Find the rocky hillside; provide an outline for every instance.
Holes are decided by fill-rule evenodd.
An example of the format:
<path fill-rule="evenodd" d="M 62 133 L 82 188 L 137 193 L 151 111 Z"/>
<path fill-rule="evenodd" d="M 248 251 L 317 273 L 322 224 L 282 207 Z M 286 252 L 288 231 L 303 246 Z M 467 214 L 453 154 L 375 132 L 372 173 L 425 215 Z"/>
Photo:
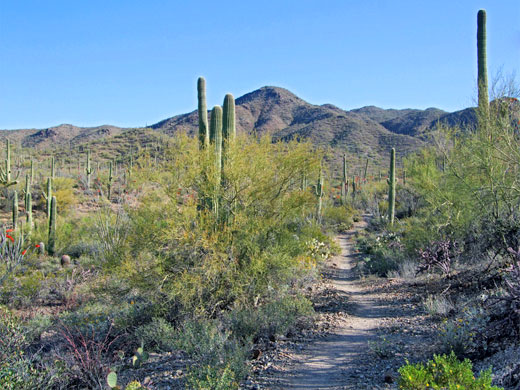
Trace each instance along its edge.
<path fill-rule="evenodd" d="M 386 155 L 390 148 L 396 146 L 400 153 L 407 153 L 419 148 L 427 143 L 430 135 L 438 122 L 446 123 L 452 125 L 474 123 L 476 119 L 472 108 L 456 112 L 450 113 L 434 108 L 423 110 L 412 109 L 394 110 L 370 106 L 348 111 L 343 110 L 331 104 L 313 105 L 301 99 L 286 89 L 275 87 L 263 87 L 236 99 L 237 131 L 261 135 L 270 134 L 275 140 L 308 139 L 317 145 L 331 147 L 336 156 L 346 151 L 363 159 L 368 157 L 377 159 Z M 6 130 L 0 131 L 0 137 L 8 137 L 16 143 L 26 147 L 45 149 L 58 146 L 70 147 L 115 136 L 120 136 L 129 130 L 107 125 L 87 128 L 65 124 L 45 129 Z M 198 122 L 197 111 L 166 119 L 151 126 L 156 132 L 171 135 L 178 132 L 185 132 L 192 135 L 197 132 Z"/>

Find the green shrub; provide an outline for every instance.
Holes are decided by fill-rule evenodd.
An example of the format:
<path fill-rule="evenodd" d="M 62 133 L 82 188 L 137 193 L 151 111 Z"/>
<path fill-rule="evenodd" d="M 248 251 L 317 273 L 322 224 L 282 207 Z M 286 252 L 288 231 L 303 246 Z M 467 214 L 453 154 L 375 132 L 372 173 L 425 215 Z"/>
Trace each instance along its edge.
<path fill-rule="evenodd" d="M 423 390 L 427 389 L 450 390 L 499 390 L 502 388 L 492 386 L 491 368 L 481 372 L 477 379 L 472 370 L 472 364 L 470 360 L 459 361 L 453 352 L 449 355 L 434 355 L 434 359 L 428 361 L 425 365 L 421 363 L 413 364 L 408 363 L 399 369 L 399 385 L 401 390 Z"/>
<path fill-rule="evenodd" d="M 402 250 L 401 238 L 397 233 L 384 231 L 378 235 L 370 234 L 360 237 L 357 242 L 357 247 L 358 251 L 366 254 L 358 263 L 359 271 L 362 273 L 375 274 L 381 276 L 387 276 L 393 271 L 398 270 L 400 264 L 405 261 L 404 255 Z"/>
<path fill-rule="evenodd" d="M 172 325 L 162 318 L 154 318 L 150 323 L 138 327 L 134 333 L 137 339 L 140 340 L 143 345 L 144 349 L 154 351 L 170 351 L 174 349 L 174 343 L 175 331 Z"/>
<path fill-rule="evenodd" d="M 343 232 L 348 231 L 352 227 L 353 223 L 353 218 L 354 212 L 351 207 L 339 206 L 340 207 L 328 206 L 323 209 L 322 223 L 329 228 L 335 231 L 339 232 Z"/>
<path fill-rule="evenodd" d="M 235 375 L 229 366 L 221 367 L 223 368 L 208 366 L 204 366 L 199 368 L 191 368 L 187 375 L 187 389 L 194 390 L 229 390 L 238 389 L 238 384 Z"/>
<path fill-rule="evenodd" d="M 312 303 L 304 297 L 296 296 L 287 296 L 271 302 L 268 302 L 260 307 L 254 308 L 247 308 L 240 310 L 235 310 L 228 314 L 231 329 L 234 336 L 242 340 L 249 340 L 258 336 L 262 336 L 267 337 L 273 335 L 285 334 L 298 318 L 311 315 L 313 312 Z"/>
<path fill-rule="evenodd" d="M 440 350 L 445 353 L 454 352 L 456 356 L 463 357 L 471 353 L 479 352 L 480 349 L 486 348 L 485 339 L 481 339 L 480 335 L 483 329 L 487 328 L 488 319 L 485 313 L 482 309 L 469 308 L 465 308 L 460 315 L 452 319 L 445 320 L 438 336 Z"/>

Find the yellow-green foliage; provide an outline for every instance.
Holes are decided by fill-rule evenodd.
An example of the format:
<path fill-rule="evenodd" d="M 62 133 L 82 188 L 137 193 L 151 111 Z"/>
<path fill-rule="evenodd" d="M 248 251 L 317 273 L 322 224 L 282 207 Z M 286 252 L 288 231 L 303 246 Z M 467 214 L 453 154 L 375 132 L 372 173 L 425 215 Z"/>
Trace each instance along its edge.
<path fill-rule="evenodd" d="M 60 212 L 65 212 L 70 210 L 70 209 L 78 204 L 78 199 L 73 188 L 77 186 L 77 181 L 71 178 L 59 177 L 55 177 L 53 181 L 53 194 L 57 199 L 57 203 L 59 206 Z"/>
<path fill-rule="evenodd" d="M 130 256 L 121 260 L 119 270 L 136 286 L 144 287 L 155 285 L 160 280 L 163 293 L 180 302 L 188 311 L 199 310 L 210 312 L 224 308 L 236 300 L 248 304 L 271 293 L 274 284 L 281 283 L 295 277 L 297 272 L 303 272 L 301 263 L 295 259 L 304 250 L 299 237 L 308 223 L 305 217 L 314 211 L 316 198 L 309 192 L 302 192 L 298 186 L 303 170 L 318 175 L 319 157 L 306 143 L 273 144 L 269 138 L 257 139 L 238 136 L 236 143 L 228 146 L 223 179 L 216 177 L 211 152 L 199 151 L 197 141 L 181 136 L 174 140 L 174 145 L 170 150 L 168 170 L 161 172 L 141 161 L 144 168 L 134 174 L 135 186 L 143 188 L 139 209 L 130 212 L 132 230 L 128 241 L 131 245 Z M 204 206 L 207 199 L 221 198 L 221 214 L 218 218 Z"/>
<path fill-rule="evenodd" d="M 491 221 L 501 217 L 509 218 L 520 203 L 520 193 L 517 189 L 520 185 L 520 158 L 518 133 L 507 111 L 507 102 L 497 101 L 493 107 L 489 118 L 480 118 L 478 127 L 474 130 L 468 129 L 441 129 L 439 147 L 422 151 L 419 155 L 406 160 L 405 164 L 411 185 L 426 204 L 420 211 L 419 216 L 421 220 L 428 220 L 427 225 L 421 222 L 410 232 L 416 242 L 434 238 L 442 232 L 450 232 L 456 235 L 463 235 L 469 227 L 486 218 Z"/>
<path fill-rule="evenodd" d="M 399 383 L 400 389 L 405 390 L 422 390 L 426 389 L 447 390 L 500 390 L 501 388 L 491 385 L 492 378 L 490 369 L 481 372 L 478 378 L 473 374 L 471 362 L 467 359 L 461 362 L 456 357 L 453 352 L 449 355 L 434 355 L 434 359 L 429 361 L 425 365 L 421 363 L 415 364 L 407 364 L 399 369 L 400 376 Z"/>

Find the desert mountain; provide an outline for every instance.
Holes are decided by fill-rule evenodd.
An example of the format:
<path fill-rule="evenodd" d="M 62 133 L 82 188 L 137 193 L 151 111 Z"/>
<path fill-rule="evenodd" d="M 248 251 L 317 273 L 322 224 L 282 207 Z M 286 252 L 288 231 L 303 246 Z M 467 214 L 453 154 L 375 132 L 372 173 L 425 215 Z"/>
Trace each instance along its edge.
<path fill-rule="evenodd" d="M 236 99 L 237 131 L 261 135 L 269 134 L 276 140 L 307 139 L 318 145 L 332 148 L 336 155 L 347 151 L 361 158 L 385 155 L 391 147 L 397 147 L 400 153 L 407 153 L 419 148 L 428 142 L 428 136 L 439 121 L 450 125 L 474 123 L 476 119 L 473 108 L 451 113 L 434 108 L 423 110 L 411 109 L 395 110 L 369 106 L 347 111 L 330 104 L 314 105 L 303 100 L 286 89 L 267 86 L 254 91 Z M 7 137 L 25 147 L 44 149 L 60 146 L 75 146 L 113 136 L 123 136 L 129 130 L 107 125 L 87 128 L 65 124 L 45 129 L 0 130 L 0 137 Z M 150 127 L 159 133 L 171 135 L 177 132 L 185 132 L 191 135 L 196 134 L 198 127 L 198 115 L 196 110 L 189 113 L 175 116 L 156 123 Z"/>

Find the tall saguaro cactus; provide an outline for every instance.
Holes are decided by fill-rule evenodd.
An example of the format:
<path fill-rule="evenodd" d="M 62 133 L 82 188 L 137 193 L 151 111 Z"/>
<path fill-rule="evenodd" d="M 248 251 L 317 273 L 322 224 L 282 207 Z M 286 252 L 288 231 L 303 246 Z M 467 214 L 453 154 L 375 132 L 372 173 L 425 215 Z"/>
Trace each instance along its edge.
<path fill-rule="evenodd" d="M 51 211 L 49 221 L 48 241 L 47 250 L 49 255 L 55 255 L 56 229 L 57 203 L 55 195 L 53 196 L 51 202 Z"/>
<path fill-rule="evenodd" d="M 26 174 L 25 179 L 25 187 L 23 191 L 24 195 L 24 203 L 26 209 L 27 207 L 27 198 L 31 188 L 30 185 L 30 178 L 28 174 Z"/>
<path fill-rule="evenodd" d="M 207 108 L 206 99 L 206 83 L 204 77 L 199 77 L 197 82 L 198 100 L 198 107 L 199 129 L 199 145 L 200 149 L 208 148 L 210 140 L 208 124 Z"/>
<path fill-rule="evenodd" d="M 324 183 L 322 169 L 320 168 L 319 176 L 318 179 L 315 192 L 317 197 L 318 197 L 317 214 L 317 219 L 320 224 L 321 222 L 322 209 L 323 189 L 323 181 Z"/>
<path fill-rule="evenodd" d="M 47 179 L 47 194 L 43 193 L 43 196 L 46 200 L 46 206 L 47 214 L 47 218 L 50 218 L 51 211 L 52 191 L 52 182 L 50 177 L 48 178 Z"/>
<path fill-rule="evenodd" d="M 226 94 L 223 105 L 223 129 L 222 131 L 225 142 L 230 142 L 234 140 L 236 136 L 235 110 L 235 102 L 234 98 L 232 94 Z"/>
<path fill-rule="evenodd" d="M 210 138 L 211 144 L 214 144 L 215 148 L 215 187 L 216 185 L 215 192 L 216 192 L 213 201 L 213 210 L 215 214 L 218 218 L 219 208 L 219 199 L 218 194 L 220 187 L 221 176 L 222 168 L 222 116 L 223 114 L 221 106 L 216 106 L 211 110 L 210 133 Z"/>
<path fill-rule="evenodd" d="M 343 168 L 342 173 L 341 194 L 341 203 L 345 206 L 346 202 L 348 187 L 347 180 L 348 182 L 347 175 L 347 169 L 346 154 L 343 154 Z"/>
<path fill-rule="evenodd" d="M 112 161 L 110 161 L 109 164 L 109 169 L 108 182 L 108 186 L 107 197 L 109 201 L 111 198 L 111 191 L 113 178 L 112 171 Z"/>
<path fill-rule="evenodd" d="M 395 166 L 395 148 L 392 148 L 391 152 L 390 161 L 390 165 L 388 183 L 389 187 L 388 204 L 389 202 L 388 208 L 388 212 L 389 222 L 391 226 L 394 224 L 395 212 L 395 201 L 396 189 Z"/>
<path fill-rule="evenodd" d="M 91 175 L 92 174 L 91 161 L 90 157 L 91 155 L 90 149 L 88 149 L 87 152 L 87 158 L 85 170 L 86 175 L 87 179 L 87 189 L 90 189 Z"/>
<path fill-rule="evenodd" d="M 32 197 L 30 192 L 26 194 L 26 224 L 28 232 L 30 233 L 32 229 L 33 224 L 32 211 Z"/>
<path fill-rule="evenodd" d="M 478 103 L 479 107 L 486 116 L 489 109 L 488 80 L 487 79 L 487 71 L 486 34 L 486 10 L 479 10 L 477 16 L 477 41 L 478 63 Z"/>
<path fill-rule="evenodd" d="M 17 179 L 19 175 L 19 170 L 15 179 L 11 181 L 11 163 L 10 142 L 8 138 L 6 141 L 6 156 L 5 160 L 4 168 L 0 167 L 0 184 L 6 187 L 14 185 L 18 183 Z"/>

